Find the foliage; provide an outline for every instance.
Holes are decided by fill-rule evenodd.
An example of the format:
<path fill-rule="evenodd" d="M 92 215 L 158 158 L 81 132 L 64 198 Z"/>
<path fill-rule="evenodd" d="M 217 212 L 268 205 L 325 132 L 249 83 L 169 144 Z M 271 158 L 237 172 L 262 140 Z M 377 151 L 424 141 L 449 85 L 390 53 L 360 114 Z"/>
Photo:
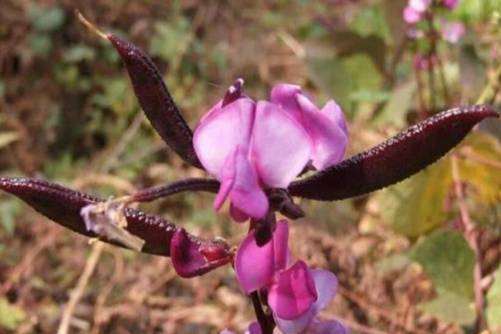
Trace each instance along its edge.
<path fill-rule="evenodd" d="M 425 101 L 427 116 L 453 106 L 477 101 L 499 65 L 499 16 L 500 0 L 461 0 L 456 10 L 440 14 L 448 20 L 458 20 L 466 24 L 466 35 L 455 45 L 440 43 L 437 48 L 443 67 L 443 75 L 435 68 L 434 87 L 430 87 L 429 71 L 421 72 L 424 88 L 419 87 L 412 59 L 417 51 L 429 48 L 428 40 L 415 43 L 405 39 L 409 28 L 400 16 L 407 0 L 236 1 L 222 4 L 212 1 L 96 1 L 80 9 L 102 29 L 118 31 L 151 53 L 191 128 L 237 77 L 244 77 L 249 95 L 265 99 L 270 86 L 279 81 L 302 84 L 320 104 L 334 97 L 349 118 L 350 141 L 349 154 L 360 152 L 423 117 L 420 107 L 421 94 Z M 495 240 L 501 228 L 501 150 L 499 121 L 483 124 L 452 153 L 411 179 L 367 197 L 335 203 L 301 203 L 311 214 L 292 227 L 293 251 L 319 266 L 328 267 L 338 274 L 342 290 L 339 302 L 330 311 L 352 322 L 390 332 L 430 332 L 462 333 L 474 323 L 472 250 L 460 232 L 460 213 L 451 161 L 456 158 L 461 186 L 465 195 L 464 204 L 476 229 Z M 3 174 L 40 175 L 101 194 L 120 196 L 126 192 L 117 185 L 142 188 L 186 177 L 201 177 L 200 172 L 189 168 L 164 147 L 148 122 L 136 118 L 139 108 L 124 70 L 114 51 L 76 22 L 73 3 L 62 1 L 7 1 L 0 3 L 0 167 Z M 82 332 L 192 332 L 211 333 L 225 325 L 237 330 L 248 318 L 246 301 L 238 298 L 239 288 L 228 283 L 229 272 L 210 274 L 202 285 L 199 280 L 182 282 L 169 276 L 170 267 L 159 260 L 117 250 L 106 250 L 86 291 L 74 322 L 83 326 Z M 24 323 L 29 331 L 56 332 L 61 306 L 66 303 L 84 267 L 88 246 L 83 240 L 48 226 L 23 204 L 0 194 L 0 288 L 9 287 L 0 303 L 0 326 L 11 333 Z M 184 195 L 145 205 L 147 209 L 208 236 L 241 234 L 243 229 L 227 224 L 227 207 L 217 214 L 211 209 L 212 196 Z M 489 277 L 498 268 L 486 296 L 486 316 L 492 331 L 499 325 L 501 278 L 499 244 L 480 250 L 485 254 L 484 277 Z M 414 273 L 412 261 L 419 263 L 427 278 Z M 408 314 L 407 318 L 384 319 L 385 310 L 394 315 Z M 483 102 L 499 106 L 500 99 L 491 96 Z M 419 312 L 408 312 L 408 302 L 418 305 Z M 204 308 L 198 303 L 209 295 L 210 305 Z M 93 311 L 102 309 L 107 318 L 102 320 Z M 370 229 L 365 229 L 363 223 L 370 220 Z M 446 98 L 441 82 L 448 88 Z M 402 321 L 413 325 L 402 328 Z"/>

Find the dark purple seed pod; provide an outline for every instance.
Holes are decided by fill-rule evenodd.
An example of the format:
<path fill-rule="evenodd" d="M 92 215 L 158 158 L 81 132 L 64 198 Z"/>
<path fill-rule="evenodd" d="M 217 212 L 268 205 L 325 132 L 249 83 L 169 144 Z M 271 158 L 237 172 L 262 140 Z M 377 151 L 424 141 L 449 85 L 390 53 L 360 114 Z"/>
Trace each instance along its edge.
<path fill-rule="evenodd" d="M 498 113 L 491 107 L 482 105 L 455 108 L 439 113 L 417 124 L 410 127 L 384 142 L 368 150 L 343 161 L 338 164 L 306 178 L 292 183 L 289 187 L 290 195 L 325 201 L 340 200 L 365 194 L 401 181 L 414 174 L 436 161 L 459 143 L 477 123 L 488 117 L 499 117 Z"/>
<path fill-rule="evenodd" d="M 127 41 L 113 34 L 105 35 L 115 48 L 120 56 L 125 65 L 133 86 L 134 91 L 145 114 L 155 129 L 166 143 L 184 160 L 194 166 L 199 168 L 203 168 L 200 163 L 193 148 L 192 140 L 193 134 L 173 100 L 157 68 L 149 56 L 141 49 Z"/>
<path fill-rule="evenodd" d="M 89 205 L 99 203 L 103 201 L 91 195 L 69 189 L 60 185 L 37 179 L 10 177 L 0 177 L 0 189 L 16 196 L 24 201 L 37 211 L 57 223 L 65 227 L 88 237 L 99 237 L 95 233 L 87 229 L 81 214 L 81 209 Z M 145 241 L 141 252 L 164 256 L 174 255 L 172 252 L 173 248 L 172 239 L 180 229 L 173 224 L 158 216 L 150 214 L 131 208 L 124 208 L 124 215 L 127 221 L 126 231 Z M 180 276 L 187 277 L 199 275 L 232 261 L 232 254 L 227 243 L 222 240 L 205 240 L 183 232 L 187 240 L 180 247 L 175 249 L 175 257 L 196 259 L 196 264 L 184 260 L 185 265 L 188 269 L 183 270 Z M 118 242 L 99 236 L 102 241 L 121 246 Z M 173 256 L 173 263 L 181 261 Z"/>

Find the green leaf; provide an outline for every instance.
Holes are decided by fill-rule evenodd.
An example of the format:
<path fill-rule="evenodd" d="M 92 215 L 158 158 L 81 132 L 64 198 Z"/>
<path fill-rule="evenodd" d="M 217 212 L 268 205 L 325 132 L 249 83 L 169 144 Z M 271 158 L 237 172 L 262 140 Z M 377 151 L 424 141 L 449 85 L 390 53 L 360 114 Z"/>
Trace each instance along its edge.
<path fill-rule="evenodd" d="M 51 32 L 61 27 L 65 20 L 65 13 L 62 8 L 56 7 L 45 9 L 35 5 L 30 8 L 29 15 L 31 17 L 33 25 L 36 30 L 40 32 Z"/>
<path fill-rule="evenodd" d="M 497 331 L 501 332 L 501 266 L 499 266 L 494 276 L 494 283 L 490 288 L 487 294 L 487 305 L 486 314 L 488 323 L 491 330 L 495 332 Z"/>
<path fill-rule="evenodd" d="M 475 202 L 471 207 L 471 212 L 475 213 L 481 205 L 495 205 L 501 202 L 501 172 L 499 168 L 499 163 L 501 160 L 501 143 L 491 136 L 486 134 L 478 133 L 474 133 L 468 137 L 460 148 L 460 152 L 464 154 L 464 159 L 458 160 L 459 174 L 462 181 L 468 183 L 467 194 Z"/>
<path fill-rule="evenodd" d="M 12 235 L 14 231 L 15 225 L 15 219 L 17 215 L 21 212 L 21 206 L 18 200 L 9 199 L 1 200 L 0 205 L 0 224 L 4 229 L 8 235 Z"/>
<path fill-rule="evenodd" d="M 464 326 L 471 324 L 475 318 L 475 314 L 470 300 L 452 293 L 442 292 L 438 297 L 431 301 L 419 304 L 417 309 L 434 316 L 448 323 L 455 323 Z"/>
<path fill-rule="evenodd" d="M 445 205 L 445 200 L 448 194 L 449 188 L 452 182 L 451 169 L 448 160 L 443 160 L 412 177 L 396 185 L 386 189 L 377 194 L 384 220 L 397 232 L 409 237 L 417 237 L 434 229 L 442 224 L 447 220 L 448 214 Z"/>
<path fill-rule="evenodd" d="M 9 330 L 15 330 L 27 316 L 24 310 L 17 306 L 11 304 L 4 298 L 0 298 L 0 327 Z"/>
<path fill-rule="evenodd" d="M 474 256 L 473 252 L 464 238 L 459 232 L 451 231 L 437 231 L 415 246 L 410 257 L 421 265 L 433 283 L 434 287 L 439 291 L 446 291 L 467 298 L 473 298 L 473 280 Z"/>
<path fill-rule="evenodd" d="M 473 274 L 475 258 L 473 252 L 464 238 L 460 233 L 453 231 L 437 231 L 415 246 L 411 253 L 411 258 L 422 266 L 427 275 L 432 282 L 439 297 L 430 302 L 423 303 L 421 307 L 423 310 L 436 317 L 448 322 L 452 322 L 462 325 L 471 324 L 474 319 L 474 315 L 472 306 L 473 302 Z"/>
<path fill-rule="evenodd" d="M 344 66 L 342 62 L 334 57 L 307 57 L 306 62 L 308 66 L 308 74 L 313 83 L 326 93 L 325 94 L 336 100 L 341 105 L 347 105 L 349 102 L 348 97 L 351 92 L 353 92 L 354 82 L 346 68 Z"/>
<path fill-rule="evenodd" d="M 401 85 L 392 91 L 390 98 L 383 111 L 376 119 L 375 122 L 377 124 L 386 124 L 390 123 L 402 129 L 406 124 L 406 118 L 408 110 L 411 108 L 413 100 L 413 96 L 416 90 L 416 86 L 415 82 L 411 81 Z"/>

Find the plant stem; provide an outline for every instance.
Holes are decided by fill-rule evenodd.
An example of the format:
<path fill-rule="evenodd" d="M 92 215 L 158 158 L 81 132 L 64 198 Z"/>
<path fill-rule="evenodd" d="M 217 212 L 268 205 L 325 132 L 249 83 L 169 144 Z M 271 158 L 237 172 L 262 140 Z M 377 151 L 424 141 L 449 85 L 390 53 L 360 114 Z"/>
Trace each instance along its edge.
<path fill-rule="evenodd" d="M 273 330 L 275 326 L 274 319 L 270 316 L 265 314 L 257 291 L 253 291 L 250 295 L 256 316 L 257 320 L 260 325 L 262 333 L 265 334 L 273 334 Z"/>
<path fill-rule="evenodd" d="M 487 85 L 484 89 L 476 103 L 478 104 L 489 103 L 493 103 L 501 87 L 501 64 L 495 71 L 494 75 L 492 76 Z"/>
<path fill-rule="evenodd" d="M 480 333 L 485 326 L 484 308 L 485 304 L 484 296 L 482 286 L 482 259 L 479 244 L 479 233 L 472 221 L 467 207 L 465 201 L 465 196 L 461 182 L 457 161 L 457 159 L 454 155 L 451 159 L 452 167 L 452 173 L 454 184 L 454 189 L 460 212 L 460 216 L 463 227 L 463 233 L 464 237 L 473 251 L 474 252 L 475 260 L 473 276 L 474 280 L 474 291 L 475 309 L 476 317 L 474 327 L 474 333 Z"/>

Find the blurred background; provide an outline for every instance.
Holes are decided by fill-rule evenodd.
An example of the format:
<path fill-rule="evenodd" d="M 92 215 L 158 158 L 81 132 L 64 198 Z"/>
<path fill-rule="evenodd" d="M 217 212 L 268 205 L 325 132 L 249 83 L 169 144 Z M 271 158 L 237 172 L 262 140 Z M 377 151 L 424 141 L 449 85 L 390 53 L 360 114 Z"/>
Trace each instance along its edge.
<path fill-rule="evenodd" d="M 2 175 L 23 175 L 44 178 L 105 197 L 130 193 L 137 189 L 203 174 L 185 165 L 164 144 L 140 111 L 125 70 L 113 48 L 81 25 L 73 12 L 77 9 L 104 31 L 114 31 L 146 50 L 158 65 L 174 98 L 192 127 L 237 77 L 245 78 L 245 93 L 257 99 L 266 99 L 273 84 L 283 82 L 299 84 L 321 105 L 332 97 L 341 105 L 349 122 L 350 144 L 347 156 L 365 150 L 422 118 L 457 105 L 475 103 L 482 94 L 499 107 L 500 98 L 495 99 L 496 76 L 501 60 L 501 0 L 462 0 L 454 10 L 436 10 L 434 25 L 445 27 L 446 22 L 460 22 L 465 28 L 458 41 L 432 40 L 420 35 L 425 27 L 408 25 L 401 16 L 406 0 L 303 0 L 285 1 L 150 0 L 138 1 L 0 0 L 0 171 Z M 485 300 L 484 328 L 501 334 L 501 199 L 501 133 L 499 121 L 484 123 L 450 155 L 418 175 L 391 188 L 361 198 L 332 203 L 300 203 L 309 216 L 292 224 L 292 253 L 312 265 L 334 271 L 340 280 L 338 295 L 323 316 L 342 320 L 356 333 L 474 333 L 478 317 L 473 306 L 475 284 L 481 283 Z M 242 333 L 253 316 L 251 305 L 236 284 L 231 267 L 222 268 L 200 278 L 185 280 L 177 278 L 168 259 L 139 254 L 110 246 L 89 245 L 88 240 L 46 220 L 17 199 L 2 193 L 0 197 L 0 333 L 149 333 L 217 333 L 225 327 Z M 235 246 L 245 233 L 244 227 L 230 222 L 227 211 L 213 212 L 211 195 L 187 193 L 141 206 L 206 237 L 223 236 Z M 459 204 L 467 209 L 478 231 L 479 252 L 474 253 L 460 229 Z M 473 282 L 473 266 L 480 261 L 483 282 Z M 454 190 L 459 185 L 466 195 L 459 201 Z M 460 179 L 452 173 L 451 163 L 457 164 Z"/>

